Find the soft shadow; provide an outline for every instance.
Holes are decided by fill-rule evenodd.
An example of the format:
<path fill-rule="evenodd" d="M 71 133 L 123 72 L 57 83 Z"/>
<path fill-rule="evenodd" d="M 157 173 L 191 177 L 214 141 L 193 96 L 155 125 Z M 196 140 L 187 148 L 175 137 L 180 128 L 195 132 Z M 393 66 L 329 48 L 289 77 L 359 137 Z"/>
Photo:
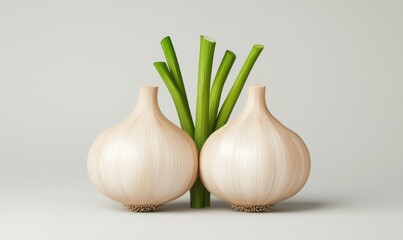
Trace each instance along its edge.
<path fill-rule="evenodd" d="M 108 203 L 99 204 L 101 208 L 116 212 L 130 212 L 126 207 L 121 204 L 114 202 L 106 202 Z"/>
<path fill-rule="evenodd" d="M 168 203 L 164 205 L 159 209 L 158 208 L 158 212 L 188 212 L 194 210 L 192 209 L 191 209 L 188 202 L 184 202 L 180 201 L 177 202 L 175 201 Z M 197 210 L 196 208 L 195 210 Z"/>
<path fill-rule="evenodd" d="M 315 210 L 331 208 L 339 205 L 335 202 L 332 202 L 324 200 L 311 200 L 301 201 L 294 200 L 290 201 L 281 202 L 275 205 L 270 213 L 300 212 L 315 211 Z M 222 201 L 216 200 L 211 200 L 211 207 L 207 208 L 199 209 L 194 209 L 190 208 L 189 203 L 180 201 L 176 202 L 172 202 L 165 205 L 158 212 L 196 212 L 217 211 L 222 211 L 237 212 L 234 210 L 232 210 L 230 204 Z"/>
<path fill-rule="evenodd" d="M 149 212 L 148 214 L 158 213 L 179 212 L 183 212 L 183 213 L 187 212 L 191 212 L 195 213 L 200 212 L 206 212 L 206 210 L 215 211 L 213 210 L 224 209 L 231 211 L 230 206 L 229 204 L 221 201 L 213 200 L 211 202 L 211 207 L 207 208 L 198 209 L 192 208 L 190 208 L 190 203 L 186 201 L 173 201 L 165 204 L 161 207 L 155 212 Z M 126 207 L 121 204 L 113 202 L 106 202 L 98 205 L 100 206 L 100 207 L 107 210 L 116 212 L 120 212 L 133 213 L 126 208 Z"/>
<path fill-rule="evenodd" d="M 230 204 L 226 202 L 218 200 L 211 200 L 211 208 L 218 209 L 225 209 L 232 210 Z"/>
<path fill-rule="evenodd" d="M 272 212 L 296 212 L 311 211 L 333 207 L 333 206 L 337 205 L 336 203 L 328 201 L 313 201 L 315 200 L 307 201 L 301 201 L 291 200 L 293 201 L 289 201 L 281 202 L 279 203 L 274 206 Z"/>
<path fill-rule="evenodd" d="M 336 207 L 339 203 L 323 200 L 293 200 L 281 202 L 275 205 L 270 213 L 302 212 L 312 211 Z M 198 209 L 190 208 L 189 202 L 185 201 L 176 201 L 170 202 L 162 206 L 156 213 L 182 212 L 183 213 L 187 212 L 190 213 L 204 213 L 210 211 L 238 212 L 231 209 L 230 204 L 223 201 L 218 200 L 214 199 L 215 200 L 211 200 L 211 207 L 207 208 Z M 122 205 L 108 202 L 109 203 L 101 204 L 103 208 L 113 211 L 118 212 L 132 213 Z"/>
<path fill-rule="evenodd" d="M 123 205 L 118 203 L 114 203 L 102 204 L 102 206 L 101 207 L 110 211 L 125 213 L 131 214 L 135 213 L 136 214 L 153 214 L 163 212 L 183 212 L 190 209 L 187 203 L 181 202 L 177 202 L 179 203 L 169 203 L 164 205 L 154 212 L 146 212 L 148 213 L 140 212 L 133 212 L 129 210 Z"/>
<path fill-rule="evenodd" d="M 192 208 L 190 208 L 190 204 L 189 202 L 181 201 L 174 201 L 166 204 L 160 208 L 158 212 L 201 212 L 219 210 L 231 210 L 230 205 L 228 203 L 216 200 L 211 200 L 211 207 L 207 208 L 198 209 Z"/>

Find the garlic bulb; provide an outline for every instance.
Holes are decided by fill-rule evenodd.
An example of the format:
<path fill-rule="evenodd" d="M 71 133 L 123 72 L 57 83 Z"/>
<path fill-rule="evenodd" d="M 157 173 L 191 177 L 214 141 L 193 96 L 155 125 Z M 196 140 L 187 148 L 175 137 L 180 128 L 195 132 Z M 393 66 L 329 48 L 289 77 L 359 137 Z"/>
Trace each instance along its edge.
<path fill-rule="evenodd" d="M 118 124 L 102 133 L 95 141 L 90 150 L 88 158 L 88 173 L 93 184 L 106 196 L 123 204 L 133 211 L 147 212 L 154 211 L 163 204 L 179 197 L 188 191 L 196 179 L 198 167 L 197 150 L 194 142 L 189 135 L 175 125 L 162 115 L 157 102 L 157 93 L 158 87 L 152 86 L 141 87 L 137 105 L 135 109 L 128 117 Z"/>
<path fill-rule="evenodd" d="M 303 187 L 309 176 L 310 170 L 310 157 L 306 146 L 298 135 L 283 125 L 268 111 L 265 100 L 265 86 L 249 86 L 246 106 L 241 114 L 214 133 L 208 138 L 200 153 L 200 165 L 201 179 L 208 190 L 217 197 L 230 203 L 233 208 L 240 211 L 255 212 L 269 211 L 271 206 L 294 195 Z"/>

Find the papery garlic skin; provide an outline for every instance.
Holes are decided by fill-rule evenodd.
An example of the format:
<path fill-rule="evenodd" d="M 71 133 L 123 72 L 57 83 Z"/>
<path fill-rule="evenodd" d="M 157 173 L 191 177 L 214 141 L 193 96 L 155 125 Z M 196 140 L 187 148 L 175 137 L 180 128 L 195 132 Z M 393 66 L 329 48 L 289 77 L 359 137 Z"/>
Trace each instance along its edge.
<path fill-rule="evenodd" d="M 200 154 L 200 172 L 203 183 L 210 192 L 217 197 L 232 204 L 233 208 L 238 210 L 255 212 L 268 211 L 272 205 L 292 196 L 302 189 L 310 174 L 310 158 L 308 150 L 302 139 L 295 133 L 279 122 L 267 109 L 265 98 L 265 86 L 249 86 L 246 106 L 241 114 L 211 135 L 204 144 Z"/>
<path fill-rule="evenodd" d="M 102 133 L 94 142 L 90 150 L 88 158 L 88 173 L 92 182 L 104 195 L 125 205 L 132 211 L 153 211 L 163 204 L 179 197 L 188 191 L 196 179 L 198 168 L 198 157 L 196 145 L 190 136 L 163 116 L 158 106 L 157 95 L 158 86 L 142 86 L 136 108 L 128 117 L 118 124 Z"/>

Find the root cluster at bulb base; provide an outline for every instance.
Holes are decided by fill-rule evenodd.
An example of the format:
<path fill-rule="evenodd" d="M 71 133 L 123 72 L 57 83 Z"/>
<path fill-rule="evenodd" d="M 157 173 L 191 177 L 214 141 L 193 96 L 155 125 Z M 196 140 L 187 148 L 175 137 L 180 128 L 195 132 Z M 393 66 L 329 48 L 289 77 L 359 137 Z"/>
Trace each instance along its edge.
<path fill-rule="evenodd" d="M 130 211 L 135 212 L 153 212 L 158 211 L 156 210 L 162 206 L 162 204 L 157 204 L 159 205 L 125 205 Z"/>
<path fill-rule="evenodd" d="M 231 208 L 238 211 L 252 213 L 270 212 L 272 211 L 273 207 L 273 205 L 243 205 L 231 204 Z"/>

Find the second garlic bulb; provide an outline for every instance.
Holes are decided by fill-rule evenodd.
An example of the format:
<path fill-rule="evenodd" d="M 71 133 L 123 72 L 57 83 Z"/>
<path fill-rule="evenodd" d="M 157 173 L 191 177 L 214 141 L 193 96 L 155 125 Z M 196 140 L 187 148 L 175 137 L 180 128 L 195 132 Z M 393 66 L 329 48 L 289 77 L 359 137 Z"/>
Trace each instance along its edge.
<path fill-rule="evenodd" d="M 246 106 L 240 115 L 210 136 L 202 148 L 200 155 L 200 165 L 201 179 L 208 190 L 217 197 L 232 204 L 233 209 L 250 212 L 260 212 L 270 210 L 271 206 L 296 194 L 304 185 L 309 177 L 310 169 L 310 158 L 308 150 L 302 139 L 294 132 L 283 125 L 268 111 L 265 100 L 265 86 L 249 86 Z"/>

